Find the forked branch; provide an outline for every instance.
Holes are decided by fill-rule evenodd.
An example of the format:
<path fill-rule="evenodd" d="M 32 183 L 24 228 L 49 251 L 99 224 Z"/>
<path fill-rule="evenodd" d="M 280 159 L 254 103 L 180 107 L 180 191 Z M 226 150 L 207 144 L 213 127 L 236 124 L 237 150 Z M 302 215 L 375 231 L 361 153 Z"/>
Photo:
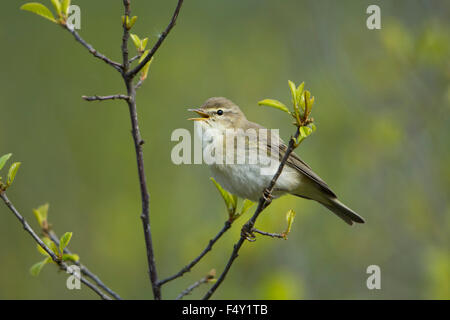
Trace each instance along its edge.
<path fill-rule="evenodd" d="M 31 227 L 26 220 L 18 211 L 8 198 L 5 192 L 0 192 L 0 197 L 6 205 L 10 210 L 22 224 L 25 231 L 28 232 L 35 241 L 49 256 L 59 267 L 62 270 L 68 273 L 77 277 L 74 270 L 68 267 L 66 263 L 64 262 L 48 247 L 46 245 L 35 232 Z M 100 289 L 85 278 L 80 275 L 80 281 L 102 298 L 102 299 L 107 300 L 112 300 L 109 296 L 103 293 Z"/>

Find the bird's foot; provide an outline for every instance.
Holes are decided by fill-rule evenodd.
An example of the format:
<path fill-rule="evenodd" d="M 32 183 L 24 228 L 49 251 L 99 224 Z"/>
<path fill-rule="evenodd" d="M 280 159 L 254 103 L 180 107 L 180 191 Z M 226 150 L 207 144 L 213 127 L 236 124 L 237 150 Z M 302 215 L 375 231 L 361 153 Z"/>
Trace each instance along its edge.
<path fill-rule="evenodd" d="M 243 237 L 250 242 L 252 242 L 256 241 L 256 237 L 252 229 L 254 229 L 247 223 L 245 224 L 244 224 L 241 230 L 241 236 Z"/>
<path fill-rule="evenodd" d="M 272 201 L 272 196 L 271 192 L 267 189 L 264 189 L 263 196 L 264 199 L 266 204 L 265 206 L 268 206 Z"/>

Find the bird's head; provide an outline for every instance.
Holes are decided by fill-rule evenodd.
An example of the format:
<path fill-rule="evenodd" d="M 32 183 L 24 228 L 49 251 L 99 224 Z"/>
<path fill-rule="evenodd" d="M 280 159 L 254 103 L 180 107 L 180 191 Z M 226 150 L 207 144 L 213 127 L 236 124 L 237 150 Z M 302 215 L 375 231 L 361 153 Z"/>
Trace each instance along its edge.
<path fill-rule="evenodd" d="M 205 103 L 199 108 L 189 109 L 189 110 L 197 113 L 200 117 L 194 118 L 190 118 L 189 120 L 199 121 L 203 125 L 209 128 L 213 128 L 221 130 L 230 129 L 235 129 L 240 127 L 241 121 L 245 121 L 246 117 L 237 105 L 231 101 L 223 97 L 212 97 L 205 101 Z"/>

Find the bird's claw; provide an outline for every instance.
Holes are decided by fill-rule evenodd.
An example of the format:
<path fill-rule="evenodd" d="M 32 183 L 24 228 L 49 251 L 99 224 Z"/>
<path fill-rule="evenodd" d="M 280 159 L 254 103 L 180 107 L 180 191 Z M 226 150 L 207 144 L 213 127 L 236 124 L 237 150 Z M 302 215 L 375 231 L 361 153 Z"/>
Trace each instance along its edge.
<path fill-rule="evenodd" d="M 267 205 L 271 203 L 272 201 L 272 196 L 271 192 L 268 191 L 270 190 L 265 189 L 263 193 L 263 197 Z"/>
<path fill-rule="evenodd" d="M 250 242 L 252 242 L 256 241 L 256 237 L 253 231 L 252 230 L 251 226 L 248 224 L 246 224 L 242 227 L 241 232 L 241 236 L 243 237 Z"/>

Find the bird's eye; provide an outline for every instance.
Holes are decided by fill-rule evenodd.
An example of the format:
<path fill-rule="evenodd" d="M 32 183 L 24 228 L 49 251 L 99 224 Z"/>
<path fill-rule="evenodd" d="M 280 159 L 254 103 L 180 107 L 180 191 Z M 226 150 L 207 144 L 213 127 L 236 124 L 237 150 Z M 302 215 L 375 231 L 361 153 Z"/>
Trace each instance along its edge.
<path fill-rule="evenodd" d="M 223 110 L 219 109 L 217 112 L 217 114 L 220 115 L 218 116 L 223 115 Z"/>

